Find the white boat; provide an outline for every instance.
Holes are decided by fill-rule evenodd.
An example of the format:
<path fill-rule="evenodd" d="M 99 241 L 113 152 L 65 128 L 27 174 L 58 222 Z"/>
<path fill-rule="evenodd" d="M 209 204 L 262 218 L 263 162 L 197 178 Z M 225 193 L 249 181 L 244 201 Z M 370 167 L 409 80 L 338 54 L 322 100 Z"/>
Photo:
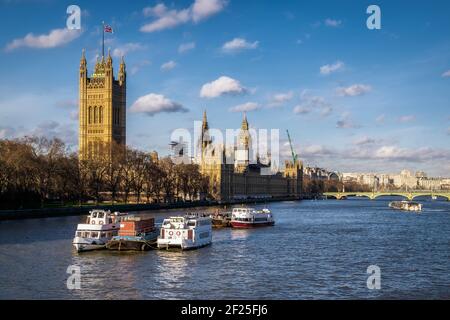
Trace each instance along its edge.
<path fill-rule="evenodd" d="M 401 210 L 406 211 L 411 211 L 420 212 L 422 209 L 422 204 L 418 203 L 419 202 L 407 201 L 393 201 L 389 203 L 389 207 L 393 209 Z"/>
<path fill-rule="evenodd" d="M 250 228 L 266 226 L 274 226 L 275 222 L 271 213 L 269 209 L 256 210 L 253 208 L 233 208 L 232 213 L 231 224 L 233 228 Z"/>
<path fill-rule="evenodd" d="M 188 216 L 177 216 L 164 219 L 160 229 L 160 234 L 157 240 L 157 247 L 167 249 L 172 247 L 184 250 L 198 248 L 211 244 L 212 240 L 212 227 L 211 218 L 209 217 L 194 215 Z"/>
<path fill-rule="evenodd" d="M 116 212 L 112 213 L 108 210 L 92 210 L 87 217 L 86 223 L 78 224 L 73 241 L 73 245 L 78 252 L 102 249 L 106 248 L 106 243 L 113 237 L 117 235 L 120 228 L 120 217 L 127 214 Z"/>

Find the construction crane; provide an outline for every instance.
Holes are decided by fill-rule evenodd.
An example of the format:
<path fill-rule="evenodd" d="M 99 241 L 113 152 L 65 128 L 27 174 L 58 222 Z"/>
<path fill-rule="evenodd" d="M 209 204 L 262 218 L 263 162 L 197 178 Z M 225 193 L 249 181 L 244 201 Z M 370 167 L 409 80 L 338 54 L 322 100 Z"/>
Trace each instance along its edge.
<path fill-rule="evenodd" d="M 290 146 L 293 162 L 295 164 L 297 160 L 298 156 L 294 151 L 292 144 L 291 138 L 288 130 L 286 130 Z"/>

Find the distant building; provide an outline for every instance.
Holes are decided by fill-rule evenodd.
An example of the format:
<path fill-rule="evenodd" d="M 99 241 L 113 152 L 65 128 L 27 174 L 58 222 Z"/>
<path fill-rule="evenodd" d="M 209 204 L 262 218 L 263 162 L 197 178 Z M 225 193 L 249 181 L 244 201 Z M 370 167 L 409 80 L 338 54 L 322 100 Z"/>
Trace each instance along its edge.
<path fill-rule="evenodd" d="M 342 173 L 342 182 L 355 182 L 369 186 L 375 189 L 383 188 L 384 189 L 394 189 L 417 190 L 446 190 L 450 189 L 449 178 L 433 177 L 429 177 L 424 171 L 419 171 L 414 174 L 408 170 L 403 170 L 398 174 L 389 174 L 367 173 Z"/>
<path fill-rule="evenodd" d="M 308 166 L 304 168 L 304 176 L 309 178 L 312 180 L 319 180 L 323 181 L 328 180 L 337 181 L 341 180 L 339 174 L 335 172 L 331 172 L 325 169 L 317 167 L 310 167 Z"/>
<path fill-rule="evenodd" d="M 283 172 L 277 172 L 270 174 L 263 174 L 263 170 L 267 172 L 270 170 L 270 164 L 264 164 L 258 159 L 257 163 L 250 163 L 251 147 L 251 139 L 248 122 L 246 116 L 244 116 L 236 145 L 232 148 L 227 148 L 222 144 L 217 144 L 212 141 L 209 134 L 209 125 L 207 119 L 206 112 L 204 112 L 203 118 L 201 135 L 199 139 L 199 144 L 202 148 L 197 162 L 199 163 L 201 172 L 209 178 L 209 194 L 215 199 L 221 201 L 244 199 L 263 199 L 288 197 L 297 198 L 301 198 L 302 186 L 303 166 L 302 162 L 298 160 L 294 163 L 291 161 L 285 161 L 285 168 Z"/>

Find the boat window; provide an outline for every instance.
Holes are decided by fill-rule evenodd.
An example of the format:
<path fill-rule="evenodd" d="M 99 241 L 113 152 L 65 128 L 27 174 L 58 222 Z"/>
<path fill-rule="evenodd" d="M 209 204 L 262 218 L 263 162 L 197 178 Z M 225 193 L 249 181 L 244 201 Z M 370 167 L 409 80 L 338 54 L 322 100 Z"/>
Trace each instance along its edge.
<path fill-rule="evenodd" d="M 101 233 L 100 237 L 103 238 L 107 237 L 106 236 L 106 233 L 102 232 L 104 233 Z"/>
<path fill-rule="evenodd" d="M 98 214 L 98 218 L 104 218 L 104 213 L 103 212 L 99 212 Z"/>
<path fill-rule="evenodd" d="M 76 236 L 78 237 L 82 237 L 82 232 L 76 232 Z"/>
<path fill-rule="evenodd" d="M 91 238 L 98 238 L 98 232 L 91 232 Z"/>
<path fill-rule="evenodd" d="M 97 218 L 97 213 L 95 212 L 93 212 L 92 215 L 93 218 Z"/>
<path fill-rule="evenodd" d="M 188 221 L 187 225 L 190 226 L 195 227 L 196 224 L 195 221 Z"/>

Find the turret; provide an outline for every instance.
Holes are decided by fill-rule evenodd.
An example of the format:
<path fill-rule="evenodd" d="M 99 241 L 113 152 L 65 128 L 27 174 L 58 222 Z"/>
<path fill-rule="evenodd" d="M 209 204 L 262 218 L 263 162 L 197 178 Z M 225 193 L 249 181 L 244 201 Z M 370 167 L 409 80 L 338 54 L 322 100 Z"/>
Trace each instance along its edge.
<path fill-rule="evenodd" d="M 201 138 L 200 136 L 201 141 L 202 153 L 204 152 L 207 147 L 210 142 L 211 142 L 210 139 L 208 129 L 209 131 L 209 126 L 208 124 L 206 110 L 204 110 L 203 114 L 202 127 Z"/>
<path fill-rule="evenodd" d="M 246 112 L 244 112 L 243 116 L 243 120 L 241 125 L 241 129 L 244 130 L 248 130 L 248 122 L 246 116 Z"/>
<path fill-rule="evenodd" d="M 122 55 L 121 60 L 120 66 L 119 68 L 119 72 L 118 76 L 119 84 L 122 85 L 126 83 L 126 67 L 125 65 L 124 58 Z"/>
<path fill-rule="evenodd" d="M 80 78 L 86 78 L 87 76 L 87 64 L 85 56 L 85 49 L 83 49 L 82 52 L 82 56 L 80 60 Z"/>

